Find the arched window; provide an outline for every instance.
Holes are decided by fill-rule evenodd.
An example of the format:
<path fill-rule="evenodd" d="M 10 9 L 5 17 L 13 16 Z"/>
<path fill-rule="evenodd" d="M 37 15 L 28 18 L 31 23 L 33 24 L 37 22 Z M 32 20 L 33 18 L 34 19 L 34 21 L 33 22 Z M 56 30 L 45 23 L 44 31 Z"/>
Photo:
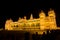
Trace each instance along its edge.
<path fill-rule="evenodd" d="M 35 27 L 35 24 L 33 22 L 31 26 L 34 27 Z"/>
<path fill-rule="evenodd" d="M 14 25 L 11 25 L 11 27 L 14 27 Z"/>
<path fill-rule="evenodd" d="M 11 27 L 18 27 L 18 25 L 11 25 Z"/>
<path fill-rule="evenodd" d="M 23 27 L 26 27 L 26 24 L 24 22 Z"/>
<path fill-rule="evenodd" d="M 40 25 L 40 23 L 36 23 L 36 27 L 39 27 Z"/>
<path fill-rule="evenodd" d="M 18 25 L 15 26 L 18 27 Z"/>

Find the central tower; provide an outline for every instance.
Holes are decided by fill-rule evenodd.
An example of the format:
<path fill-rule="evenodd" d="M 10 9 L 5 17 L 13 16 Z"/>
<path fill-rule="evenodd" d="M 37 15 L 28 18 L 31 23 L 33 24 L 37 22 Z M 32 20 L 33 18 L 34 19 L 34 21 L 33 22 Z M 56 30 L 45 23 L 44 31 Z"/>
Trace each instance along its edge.
<path fill-rule="evenodd" d="M 40 20 L 40 29 L 43 30 L 44 30 L 45 26 L 45 14 L 41 9 L 41 13 L 39 14 Z"/>

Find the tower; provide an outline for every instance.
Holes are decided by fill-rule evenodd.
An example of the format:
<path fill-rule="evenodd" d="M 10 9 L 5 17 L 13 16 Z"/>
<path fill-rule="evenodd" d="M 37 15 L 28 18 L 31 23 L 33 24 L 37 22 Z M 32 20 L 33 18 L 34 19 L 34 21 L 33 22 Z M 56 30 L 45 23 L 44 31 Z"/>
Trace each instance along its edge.
<path fill-rule="evenodd" d="M 44 30 L 45 26 L 45 14 L 41 9 L 41 13 L 39 14 L 40 20 L 40 29 L 43 30 Z"/>
<path fill-rule="evenodd" d="M 50 24 L 49 22 L 50 26 L 50 29 L 56 29 L 56 18 L 54 10 L 49 9 L 51 10 L 48 12 L 49 20 Z"/>
<path fill-rule="evenodd" d="M 11 24 L 12 21 L 13 23 L 12 19 L 8 20 L 7 20 L 5 24 L 5 29 L 8 30 L 12 30 L 12 28 L 10 24 Z"/>

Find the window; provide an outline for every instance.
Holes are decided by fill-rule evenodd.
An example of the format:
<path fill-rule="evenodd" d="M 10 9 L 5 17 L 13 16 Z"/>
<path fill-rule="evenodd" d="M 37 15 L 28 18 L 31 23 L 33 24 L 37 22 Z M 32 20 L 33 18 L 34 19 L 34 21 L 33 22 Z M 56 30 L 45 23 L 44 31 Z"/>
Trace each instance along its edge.
<path fill-rule="evenodd" d="M 36 25 L 34 23 L 30 26 L 34 27 Z"/>
<path fill-rule="evenodd" d="M 11 27 L 14 27 L 14 25 L 11 25 Z"/>
<path fill-rule="evenodd" d="M 15 26 L 18 27 L 18 25 Z"/>
<path fill-rule="evenodd" d="M 23 27 L 26 27 L 26 24 L 24 22 Z"/>
<path fill-rule="evenodd" d="M 35 25 L 39 27 L 40 25 L 40 23 L 38 23 Z"/>
<path fill-rule="evenodd" d="M 11 25 L 11 27 L 18 27 L 18 25 Z"/>

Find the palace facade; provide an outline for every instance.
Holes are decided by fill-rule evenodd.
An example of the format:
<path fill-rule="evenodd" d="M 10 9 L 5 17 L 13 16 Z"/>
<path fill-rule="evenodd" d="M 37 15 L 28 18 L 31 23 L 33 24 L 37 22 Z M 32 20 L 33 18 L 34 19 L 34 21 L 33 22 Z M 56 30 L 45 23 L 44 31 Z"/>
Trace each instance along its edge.
<path fill-rule="evenodd" d="M 21 18 L 19 17 L 18 21 L 13 22 L 13 20 L 11 19 L 6 21 L 5 26 L 5 30 L 22 30 L 31 31 L 35 30 L 33 31 L 39 30 L 43 30 L 50 29 L 48 30 L 56 29 L 57 28 L 56 19 L 55 13 L 54 10 L 50 10 L 49 12 L 48 10 L 48 15 L 47 17 L 43 11 L 40 12 L 38 16 L 40 17 L 36 19 L 32 17 L 34 16 L 31 14 L 30 19 L 27 20 L 25 15 L 24 18 Z"/>

